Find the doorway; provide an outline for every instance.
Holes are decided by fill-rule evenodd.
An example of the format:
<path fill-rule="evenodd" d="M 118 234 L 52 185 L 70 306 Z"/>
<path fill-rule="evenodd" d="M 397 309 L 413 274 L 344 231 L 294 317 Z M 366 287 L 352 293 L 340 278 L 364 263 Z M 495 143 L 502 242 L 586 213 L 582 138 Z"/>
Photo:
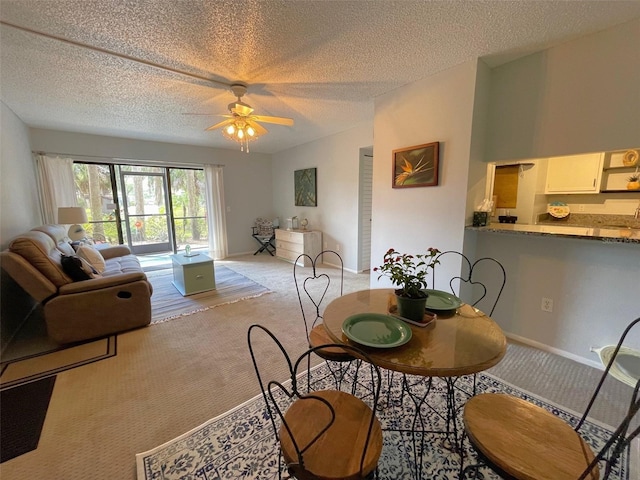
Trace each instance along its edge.
<path fill-rule="evenodd" d="M 173 251 L 173 236 L 171 230 L 168 184 L 167 180 L 166 169 L 151 167 L 136 167 L 122 166 L 120 170 L 120 181 L 122 196 L 122 205 L 124 228 L 132 253 L 140 255 Z"/>
<path fill-rule="evenodd" d="M 372 208 L 372 192 L 373 170 L 373 147 L 360 148 L 359 177 L 359 191 L 358 224 L 358 272 L 364 272 L 370 270 L 371 264 L 371 230 Z"/>

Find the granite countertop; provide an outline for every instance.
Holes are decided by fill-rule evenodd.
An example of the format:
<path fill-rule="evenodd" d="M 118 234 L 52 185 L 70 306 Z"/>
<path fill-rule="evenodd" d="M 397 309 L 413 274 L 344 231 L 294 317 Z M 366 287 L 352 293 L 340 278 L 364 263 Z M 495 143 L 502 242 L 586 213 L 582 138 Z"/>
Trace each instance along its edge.
<path fill-rule="evenodd" d="M 484 227 L 476 227 L 468 226 L 467 229 L 482 232 L 503 233 L 527 235 L 564 237 L 603 241 L 607 242 L 634 243 L 640 244 L 640 229 L 626 227 L 616 228 L 594 228 L 577 226 L 537 224 L 538 225 L 510 224 L 493 223 Z"/>
<path fill-rule="evenodd" d="M 503 233 L 521 235 L 552 236 L 602 241 L 606 242 L 633 243 L 640 244 L 640 220 L 632 215 L 588 214 L 573 213 L 562 219 L 556 219 L 544 212 L 538 216 L 536 224 L 512 224 L 492 223 L 484 227 L 466 227 L 467 229 L 484 232 Z"/>

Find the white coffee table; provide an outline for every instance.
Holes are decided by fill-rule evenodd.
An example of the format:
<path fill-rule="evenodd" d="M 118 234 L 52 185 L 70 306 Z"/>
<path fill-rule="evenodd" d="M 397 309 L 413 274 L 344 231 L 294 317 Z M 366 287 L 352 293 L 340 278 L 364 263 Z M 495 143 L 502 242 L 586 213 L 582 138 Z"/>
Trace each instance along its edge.
<path fill-rule="evenodd" d="M 182 253 L 181 254 L 171 255 L 173 270 L 173 284 L 178 291 L 184 296 L 186 296 L 215 289 L 215 275 L 213 259 L 205 254 L 199 253 L 188 256 Z"/>

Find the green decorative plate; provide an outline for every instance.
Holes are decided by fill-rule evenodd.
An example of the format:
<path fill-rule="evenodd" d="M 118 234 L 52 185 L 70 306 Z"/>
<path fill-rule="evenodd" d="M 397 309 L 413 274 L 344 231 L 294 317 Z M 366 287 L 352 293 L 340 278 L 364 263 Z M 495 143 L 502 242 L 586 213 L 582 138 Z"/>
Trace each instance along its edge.
<path fill-rule="evenodd" d="M 438 290 L 424 289 L 423 292 L 427 293 L 428 297 L 425 309 L 429 311 L 447 311 L 456 309 L 461 306 L 463 302 L 459 298 L 452 294 L 447 292 Z"/>
<path fill-rule="evenodd" d="M 399 320 L 388 315 L 373 313 L 361 313 L 349 317 L 345 319 L 342 325 L 342 332 L 351 340 L 362 345 L 379 348 L 390 348 L 402 345 L 408 342 L 412 336 L 412 332 L 409 326 Z"/>

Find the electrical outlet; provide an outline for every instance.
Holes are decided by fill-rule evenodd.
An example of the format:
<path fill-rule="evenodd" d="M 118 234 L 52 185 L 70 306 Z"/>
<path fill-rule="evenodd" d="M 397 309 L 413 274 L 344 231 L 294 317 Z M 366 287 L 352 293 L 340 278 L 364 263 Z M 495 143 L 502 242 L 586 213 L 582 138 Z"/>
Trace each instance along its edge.
<path fill-rule="evenodd" d="M 339 252 L 340 252 L 341 248 L 340 244 L 338 244 L 340 243 L 336 244 L 336 251 Z"/>
<path fill-rule="evenodd" d="M 584 212 L 585 210 L 585 205 L 583 204 L 579 204 L 578 207 L 578 212 Z"/>
<path fill-rule="evenodd" d="M 326 240 L 324 243 L 324 249 L 327 249 L 328 247 L 328 243 Z"/>
<path fill-rule="evenodd" d="M 551 312 L 553 311 L 553 299 L 545 297 L 543 297 L 542 299 L 541 306 L 542 311 Z"/>

